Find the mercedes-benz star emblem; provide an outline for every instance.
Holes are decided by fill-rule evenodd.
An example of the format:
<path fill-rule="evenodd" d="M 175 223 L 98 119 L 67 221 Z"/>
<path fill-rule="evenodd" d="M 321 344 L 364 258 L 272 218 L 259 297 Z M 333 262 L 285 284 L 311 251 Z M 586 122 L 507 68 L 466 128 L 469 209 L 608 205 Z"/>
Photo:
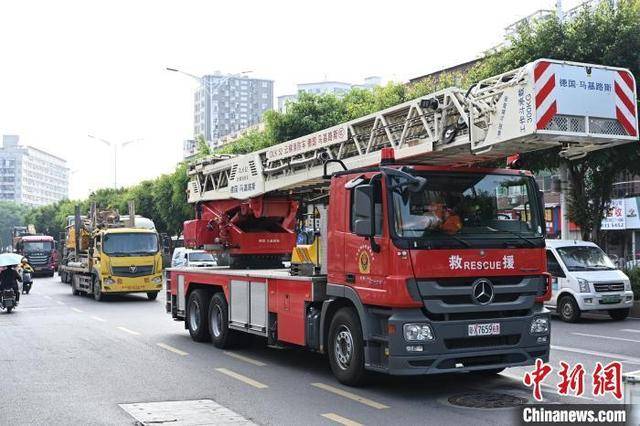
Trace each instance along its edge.
<path fill-rule="evenodd" d="M 494 297 L 494 291 L 493 284 L 488 279 L 482 278 L 475 281 L 472 288 L 472 298 L 473 302 L 479 305 L 488 305 L 493 301 Z"/>
<path fill-rule="evenodd" d="M 129 267 L 129 271 L 132 273 L 135 273 L 137 269 L 138 268 L 134 265 L 133 265 Z"/>

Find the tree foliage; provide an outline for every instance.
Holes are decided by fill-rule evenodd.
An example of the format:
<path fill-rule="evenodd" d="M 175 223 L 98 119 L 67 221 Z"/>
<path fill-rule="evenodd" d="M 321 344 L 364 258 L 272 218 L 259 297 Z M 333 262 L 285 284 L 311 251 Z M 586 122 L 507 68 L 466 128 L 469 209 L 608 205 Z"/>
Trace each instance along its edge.
<path fill-rule="evenodd" d="M 11 231 L 14 226 L 19 226 L 24 225 L 24 216 L 27 210 L 27 208 L 16 203 L 4 201 L 0 201 L 0 251 L 12 245 L 11 238 Z"/>

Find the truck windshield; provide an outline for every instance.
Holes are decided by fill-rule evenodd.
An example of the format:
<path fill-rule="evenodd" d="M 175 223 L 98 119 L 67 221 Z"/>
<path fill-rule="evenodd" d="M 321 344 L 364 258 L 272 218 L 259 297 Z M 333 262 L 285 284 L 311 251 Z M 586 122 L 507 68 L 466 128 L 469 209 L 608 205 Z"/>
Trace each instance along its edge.
<path fill-rule="evenodd" d="M 415 172 L 414 175 L 426 178 L 424 187 L 416 191 L 401 185 L 400 178 L 390 177 L 392 192 L 393 218 L 395 235 L 402 239 L 408 239 L 413 247 L 436 247 L 459 246 L 473 247 L 494 246 L 507 244 L 517 246 L 542 247 L 543 235 L 532 178 L 517 175 L 458 173 Z"/>
<path fill-rule="evenodd" d="M 50 241 L 33 241 L 29 242 L 24 242 L 24 252 L 39 252 L 43 251 L 47 252 L 53 250 L 53 243 Z"/>
<path fill-rule="evenodd" d="M 188 255 L 189 259 L 189 261 L 194 262 L 213 262 L 214 260 L 213 256 L 209 253 L 203 252 L 194 252 L 196 253 L 191 253 Z"/>
<path fill-rule="evenodd" d="M 114 256 L 135 255 L 150 255 L 155 254 L 158 250 L 158 239 L 155 233 L 116 233 L 105 235 L 103 242 L 103 253 Z"/>
<path fill-rule="evenodd" d="M 609 258 L 599 247 L 587 246 L 568 246 L 556 249 L 562 260 L 569 271 L 584 271 L 607 270 L 611 270 L 616 269 L 614 264 Z"/>

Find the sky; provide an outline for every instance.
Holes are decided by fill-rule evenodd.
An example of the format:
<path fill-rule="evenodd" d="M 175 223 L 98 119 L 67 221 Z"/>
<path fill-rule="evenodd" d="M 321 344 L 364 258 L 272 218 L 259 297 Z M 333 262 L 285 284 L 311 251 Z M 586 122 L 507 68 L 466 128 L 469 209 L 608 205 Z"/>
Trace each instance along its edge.
<path fill-rule="evenodd" d="M 365 76 L 378 75 L 385 80 L 402 81 L 479 57 L 482 52 L 502 42 L 505 26 L 540 9 L 554 9 L 556 0 L 414 1 L 407 0 L 239 1 L 171 1 L 9 0 L 0 2 L 0 134 L 19 134 L 22 144 L 40 148 L 66 159 L 70 169 L 70 197 L 80 198 L 101 187 L 114 186 L 113 149 L 88 135 L 118 143 L 139 140 L 118 150 L 117 186 L 126 186 L 172 171 L 182 156 L 182 141 L 193 136 L 193 94 L 198 82 L 180 74 L 166 71 L 165 67 L 174 67 L 199 76 L 219 70 L 229 74 L 251 69 L 253 77 L 274 79 L 275 96 L 294 93 L 297 83 L 331 80 L 359 83 Z M 579 1 L 564 1 L 564 9 L 575 6 Z"/>

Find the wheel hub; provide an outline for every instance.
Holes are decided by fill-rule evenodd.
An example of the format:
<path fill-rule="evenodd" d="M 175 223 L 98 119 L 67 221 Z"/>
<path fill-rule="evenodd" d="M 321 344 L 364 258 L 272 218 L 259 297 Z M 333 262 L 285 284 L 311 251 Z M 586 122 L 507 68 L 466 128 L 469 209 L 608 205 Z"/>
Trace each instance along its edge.
<path fill-rule="evenodd" d="M 198 303 L 192 303 L 189 310 L 189 317 L 191 329 L 195 331 L 199 329 L 200 325 L 200 308 Z"/>
<path fill-rule="evenodd" d="M 213 307 L 211 319 L 211 326 L 213 334 L 217 339 L 222 333 L 222 313 L 219 306 L 217 305 Z"/>
<path fill-rule="evenodd" d="M 335 350 L 334 350 L 337 363 L 341 369 L 346 370 L 349 366 L 351 362 L 353 355 L 353 340 L 351 332 L 346 326 L 342 325 L 338 330 L 335 340 Z"/>

